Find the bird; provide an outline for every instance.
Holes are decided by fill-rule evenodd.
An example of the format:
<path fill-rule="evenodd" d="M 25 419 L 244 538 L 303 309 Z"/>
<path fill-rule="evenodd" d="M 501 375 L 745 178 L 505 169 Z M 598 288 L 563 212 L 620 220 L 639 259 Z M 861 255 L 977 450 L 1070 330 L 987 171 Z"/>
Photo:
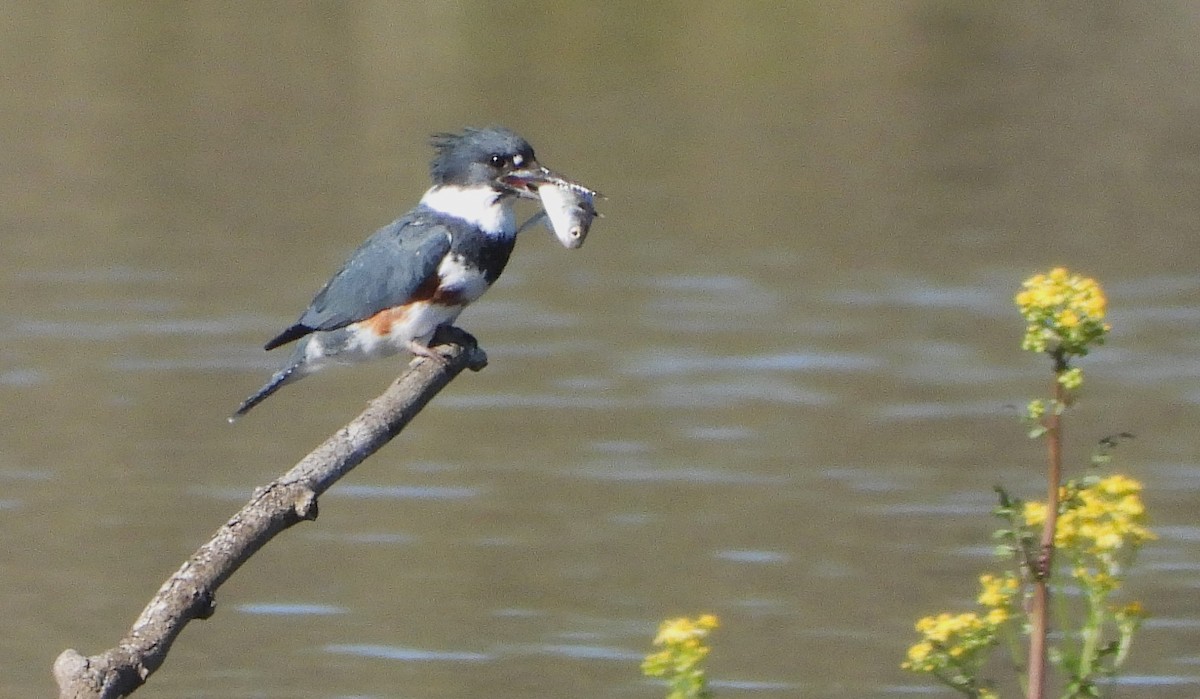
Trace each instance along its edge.
<path fill-rule="evenodd" d="M 538 199 L 537 188 L 549 183 L 572 183 L 538 163 L 532 146 L 514 131 L 498 126 L 435 134 L 430 141 L 435 153 L 428 168 L 432 184 L 413 209 L 371 234 L 317 293 L 299 319 L 263 345 L 268 351 L 296 341 L 290 356 L 261 389 L 245 399 L 228 420 L 234 422 L 284 386 L 333 364 L 351 364 L 408 351 L 415 355 L 443 361 L 428 345 L 438 327 L 452 324 L 467 306 L 481 297 L 501 275 L 514 247 L 518 230 L 513 205 L 518 199 Z"/>

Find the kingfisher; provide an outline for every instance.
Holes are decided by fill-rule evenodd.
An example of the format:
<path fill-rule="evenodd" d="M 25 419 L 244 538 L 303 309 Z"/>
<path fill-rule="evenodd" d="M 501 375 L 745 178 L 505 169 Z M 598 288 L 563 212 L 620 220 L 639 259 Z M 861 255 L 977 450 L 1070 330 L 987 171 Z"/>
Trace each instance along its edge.
<path fill-rule="evenodd" d="M 550 183 L 571 183 L 538 163 L 531 144 L 511 130 L 498 126 L 435 134 L 430 141 L 436 152 L 429 167 L 432 184 L 415 208 L 371 235 L 324 285 L 298 320 L 265 344 L 265 351 L 297 342 L 289 358 L 261 389 L 246 399 L 229 419 L 232 423 L 282 387 L 333 364 L 350 364 L 407 351 L 419 356 L 443 360 L 428 344 L 439 327 L 453 323 L 464 309 L 479 298 L 499 278 L 511 255 L 518 231 L 513 206 L 518 199 L 538 199 L 538 188 Z"/>

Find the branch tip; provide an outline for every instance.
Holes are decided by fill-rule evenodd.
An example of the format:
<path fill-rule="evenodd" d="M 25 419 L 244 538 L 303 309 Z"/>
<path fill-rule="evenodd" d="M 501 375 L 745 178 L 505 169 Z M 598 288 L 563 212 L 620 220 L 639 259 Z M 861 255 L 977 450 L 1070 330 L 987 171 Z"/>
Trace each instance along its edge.
<path fill-rule="evenodd" d="M 487 367 L 488 359 L 486 352 L 477 345 L 466 347 L 467 361 L 467 368 L 474 372 L 478 372 Z"/>

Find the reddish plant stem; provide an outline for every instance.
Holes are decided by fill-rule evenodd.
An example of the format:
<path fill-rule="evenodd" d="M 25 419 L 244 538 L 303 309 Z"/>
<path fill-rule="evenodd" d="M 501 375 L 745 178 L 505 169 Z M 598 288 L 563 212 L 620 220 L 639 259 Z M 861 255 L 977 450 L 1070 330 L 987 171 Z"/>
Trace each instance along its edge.
<path fill-rule="evenodd" d="M 1045 422 L 1048 461 L 1046 511 L 1038 556 L 1030 573 L 1034 588 L 1031 612 L 1031 625 L 1028 667 L 1028 699 L 1043 699 L 1045 691 L 1046 661 L 1046 645 L 1049 628 L 1050 583 L 1055 545 L 1055 537 L 1059 506 L 1059 494 L 1062 476 L 1062 438 L 1061 411 L 1065 404 L 1065 390 L 1057 377 L 1067 368 L 1060 354 L 1055 356 L 1054 402 Z"/>

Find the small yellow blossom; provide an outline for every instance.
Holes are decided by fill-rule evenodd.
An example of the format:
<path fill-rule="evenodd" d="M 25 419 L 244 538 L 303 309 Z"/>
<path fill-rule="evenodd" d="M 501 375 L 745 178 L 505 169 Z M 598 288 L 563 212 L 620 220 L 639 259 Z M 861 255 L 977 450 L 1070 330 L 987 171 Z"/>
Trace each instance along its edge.
<path fill-rule="evenodd" d="M 907 659 L 910 664 L 923 662 L 934 651 L 933 644 L 927 641 L 921 641 L 910 647 L 907 652 Z"/>
<path fill-rule="evenodd" d="M 1057 377 L 1057 381 L 1067 389 L 1072 390 L 1078 389 L 1083 384 L 1083 374 L 1081 369 L 1077 367 L 1072 367 L 1060 373 Z"/>
<path fill-rule="evenodd" d="M 1023 506 L 1023 516 L 1027 526 L 1037 526 L 1045 522 L 1047 508 L 1045 503 L 1034 501 L 1026 501 Z"/>
<path fill-rule="evenodd" d="M 718 626 L 718 619 L 712 614 L 703 614 L 695 620 L 685 617 L 669 619 L 662 623 L 654 640 L 654 645 L 662 645 L 683 644 L 692 641 L 698 641 L 708 636 L 709 632 Z"/>
<path fill-rule="evenodd" d="M 928 640 L 940 643 L 945 643 L 955 636 L 971 632 L 982 628 L 984 622 L 974 613 L 964 613 L 953 615 L 946 613 L 942 613 L 936 616 L 928 616 L 918 620 L 915 626 L 917 631 L 923 634 Z"/>
<path fill-rule="evenodd" d="M 1121 617 L 1141 617 L 1145 615 L 1145 611 L 1142 604 L 1137 601 L 1133 601 L 1115 610 L 1116 614 Z"/>
<path fill-rule="evenodd" d="M 1107 495 L 1118 496 L 1140 493 L 1142 489 L 1142 485 L 1136 480 L 1120 474 L 1115 474 L 1102 480 L 1096 484 L 1097 490 Z"/>
<path fill-rule="evenodd" d="M 1005 620 L 991 614 L 983 618 L 972 612 L 953 614 L 944 612 L 937 615 L 926 616 L 916 621 L 915 628 L 922 638 L 908 649 L 905 660 L 900 667 L 916 672 L 938 672 L 950 666 L 960 667 L 981 662 L 985 650 L 997 642 L 997 626 Z"/>
<path fill-rule="evenodd" d="M 1103 291 L 1095 280 L 1068 272 L 1065 268 L 1058 267 L 1045 274 L 1037 274 L 1026 280 L 1014 300 L 1027 325 L 1021 348 L 1038 352 L 1054 351 L 1067 355 L 1087 355 L 1088 345 L 1101 344 L 1110 327 L 1105 321 L 1107 301 Z"/>
<path fill-rule="evenodd" d="M 648 676 L 668 679 L 671 689 L 667 699 L 701 699 L 709 696 L 706 674 L 702 663 L 711 650 L 703 642 L 719 624 L 717 617 L 711 614 L 704 614 L 693 620 L 687 617 L 668 619 L 661 624 L 653 644 L 663 649 L 646 656 L 642 664 L 643 673 Z"/>
<path fill-rule="evenodd" d="M 1135 548 L 1156 537 L 1144 522 L 1145 509 L 1140 497 L 1141 484 L 1135 480 L 1119 474 L 1102 479 L 1091 485 L 1079 488 L 1071 499 L 1067 499 L 1057 524 L 1056 545 L 1064 547 L 1079 547 L 1088 554 L 1102 558 L 1109 557 L 1126 548 Z M 1029 508 L 1027 504 L 1026 518 L 1029 522 Z"/>
<path fill-rule="evenodd" d="M 1001 577 L 990 574 L 985 574 L 980 577 L 981 591 L 976 601 L 984 607 L 1004 609 L 1008 607 L 1019 590 L 1019 582 L 1016 577 L 1011 574 L 1007 574 Z"/>

